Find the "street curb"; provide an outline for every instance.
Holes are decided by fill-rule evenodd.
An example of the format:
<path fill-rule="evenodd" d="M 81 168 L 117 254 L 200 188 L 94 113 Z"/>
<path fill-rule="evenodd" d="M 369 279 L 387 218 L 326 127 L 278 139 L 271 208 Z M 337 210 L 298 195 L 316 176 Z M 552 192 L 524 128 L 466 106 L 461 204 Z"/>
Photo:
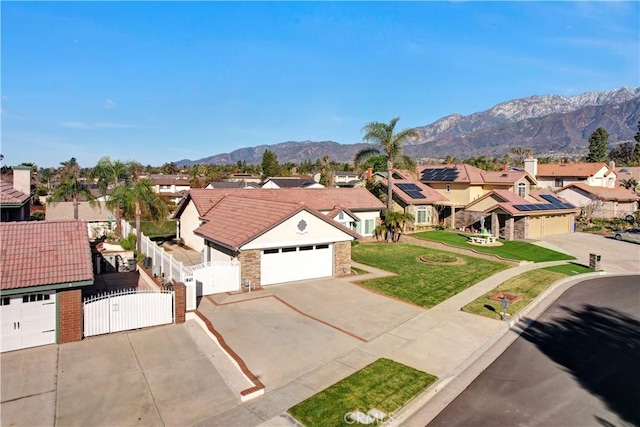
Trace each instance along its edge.
<path fill-rule="evenodd" d="M 452 371 L 439 379 L 423 392 L 394 414 L 391 422 L 382 424 L 389 427 L 401 425 L 455 380 L 468 370 L 491 348 L 510 331 L 515 331 L 514 341 L 530 325 L 533 319 L 526 317 L 536 309 L 540 309 L 536 317 L 563 294 L 567 290 L 576 284 L 588 279 L 607 275 L 605 271 L 600 272 L 588 273 L 575 276 L 566 277 L 555 282 L 508 322 L 504 322 L 497 332 L 488 339 Z M 502 354 L 504 350 L 499 353 L 483 367 L 477 375 L 471 375 L 470 381 L 456 393 L 451 394 L 447 400 L 445 406 L 452 402 L 481 372 Z M 421 420 L 422 425 L 426 425 L 436 417 L 438 413 L 434 413 L 431 419 Z M 514 328 L 521 320 L 523 324 L 518 328 Z M 550 298 L 555 292 L 559 292 L 554 298 Z M 618 274 L 609 274 L 613 276 Z"/>

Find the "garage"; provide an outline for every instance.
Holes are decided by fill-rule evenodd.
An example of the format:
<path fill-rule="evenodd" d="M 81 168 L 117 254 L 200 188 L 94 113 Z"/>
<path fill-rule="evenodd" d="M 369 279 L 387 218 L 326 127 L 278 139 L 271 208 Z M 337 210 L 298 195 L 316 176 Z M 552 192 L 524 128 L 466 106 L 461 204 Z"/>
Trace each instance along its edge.
<path fill-rule="evenodd" d="M 536 217 L 530 216 L 528 218 L 529 224 L 528 231 L 528 235 L 527 237 L 531 239 L 535 239 L 543 237 L 543 217 Z"/>
<path fill-rule="evenodd" d="M 548 236 L 560 234 L 565 234 L 569 233 L 571 229 L 570 224 L 570 219 L 568 215 L 553 215 L 545 217 L 544 222 L 544 236 Z"/>
<path fill-rule="evenodd" d="M 0 329 L 1 333 L 0 350 L 2 352 L 56 343 L 56 324 L 57 314 L 55 293 L 51 291 L 43 292 L 5 296 L 0 297 Z"/>
<path fill-rule="evenodd" d="M 287 247 L 267 249 L 262 250 L 261 259 L 261 283 L 263 286 L 272 284 L 325 277 L 331 277 L 333 274 L 333 245 L 329 244 L 318 244 L 314 245 L 292 246 Z"/>

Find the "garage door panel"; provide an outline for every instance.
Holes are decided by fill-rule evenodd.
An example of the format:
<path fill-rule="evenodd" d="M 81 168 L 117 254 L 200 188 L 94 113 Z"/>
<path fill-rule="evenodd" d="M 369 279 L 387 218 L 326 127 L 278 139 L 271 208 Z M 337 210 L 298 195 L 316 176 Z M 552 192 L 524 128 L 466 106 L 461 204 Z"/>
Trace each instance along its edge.
<path fill-rule="evenodd" d="M 56 342 L 56 322 L 57 312 L 54 292 L 39 293 L 7 297 L 3 298 L 1 310 L 1 321 L 2 337 L 0 348 L 2 352 L 43 345 L 51 344 Z"/>
<path fill-rule="evenodd" d="M 310 245 L 305 246 L 266 250 L 262 251 L 261 262 L 261 284 L 264 285 L 324 277 L 329 277 L 333 275 L 333 245 Z"/>

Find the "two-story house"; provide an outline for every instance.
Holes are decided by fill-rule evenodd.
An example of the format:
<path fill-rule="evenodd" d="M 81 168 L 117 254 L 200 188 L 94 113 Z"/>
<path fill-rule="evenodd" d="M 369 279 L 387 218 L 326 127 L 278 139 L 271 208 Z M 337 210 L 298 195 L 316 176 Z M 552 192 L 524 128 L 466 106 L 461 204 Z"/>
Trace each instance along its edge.
<path fill-rule="evenodd" d="M 615 188 L 616 184 L 616 175 L 614 165 L 602 162 L 552 163 L 538 164 L 537 159 L 533 158 L 525 159 L 525 170 L 536 179 L 539 188 L 547 189 L 555 191 L 574 183 L 582 183 L 590 186 L 610 188 Z"/>

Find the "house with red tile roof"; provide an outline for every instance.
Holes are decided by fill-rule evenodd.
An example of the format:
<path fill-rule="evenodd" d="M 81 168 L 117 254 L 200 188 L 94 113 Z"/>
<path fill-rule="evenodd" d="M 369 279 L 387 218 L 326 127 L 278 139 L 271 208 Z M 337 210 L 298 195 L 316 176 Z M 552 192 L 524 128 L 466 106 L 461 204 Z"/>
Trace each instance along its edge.
<path fill-rule="evenodd" d="M 576 216 L 580 212 L 580 208 L 546 190 L 530 190 L 526 198 L 507 190 L 494 190 L 467 205 L 463 211 L 459 212 L 457 219 L 459 224 L 466 224 L 463 226 L 480 232 L 481 223 L 494 236 L 507 240 L 518 240 L 539 239 L 551 235 L 572 233 Z"/>
<path fill-rule="evenodd" d="M 596 162 L 556 163 L 538 164 L 537 159 L 533 158 L 525 159 L 525 170 L 530 174 L 535 177 L 540 188 L 549 189 L 554 191 L 574 183 L 583 183 L 590 186 L 610 188 L 615 188 L 617 177 L 614 164 L 607 165 L 605 162 Z"/>
<path fill-rule="evenodd" d="M 153 191 L 159 195 L 166 197 L 172 200 L 176 203 L 179 203 L 182 198 L 187 194 L 191 187 L 189 175 L 151 175 L 147 178 L 151 181 Z"/>
<path fill-rule="evenodd" d="M 275 189 L 192 189 L 173 215 L 178 220 L 179 236 L 186 244 L 202 253 L 203 262 L 228 261 L 240 261 L 242 277 L 256 285 L 263 285 L 320 277 L 350 275 L 350 241 L 360 237 L 359 229 L 371 236 L 384 205 L 364 188 L 321 188 L 315 189 L 293 188 Z"/>
<path fill-rule="evenodd" d="M 431 187 L 413 178 L 409 171 L 401 170 L 393 170 L 392 180 L 393 186 L 392 192 L 393 198 L 393 210 L 396 210 L 411 214 L 414 218 L 414 222 L 410 227 L 415 228 L 437 225 L 439 222 L 439 217 L 440 207 L 448 205 L 449 199 Z M 387 173 L 374 173 L 372 177 L 374 181 L 381 187 L 381 193 L 386 195 L 388 187 Z"/>
<path fill-rule="evenodd" d="M 418 180 L 434 189 L 447 198 L 448 202 L 441 203 L 444 208 L 440 214 L 440 221 L 452 228 L 458 228 L 468 225 L 459 223 L 456 219 L 457 213 L 476 200 L 495 190 L 505 190 L 521 197 L 526 198 L 532 188 L 537 185 L 535 178 L 527 172 L 519 170 L 486 171 L 467 164 L 457 164 L 453 165 L 424 165 L 418 167 Z"/>
<path fill-rule="evenodd" d="M 90 239 L 93 240 L 107 235 L 115 230 L 115 211 L 106 207 L 106 202 L 100 201 L 93 204 L 86 201 L 78 202 L 78 219 L 86 222 Z M 45 218 L 46 221 L 67 220 L 73 220 L 75 215 L 74 210 L 74 202 L 57 202 L 55 203 L 47 203 Z"/>
<path fill-rule="evenodd" d="M 86 224 L 82 221 L 31 221 L 27 222 L 0 222 L 0 234 L 2 241 L 0 248 L 0 320 L 2 324 L 1 351 L 10 351 L 29 347 L 80 340 L 82 336 L 82 288 L 94 284 L 93 266 Z"/>
<path fill-rule="evenodd" d="M 622 187 L 608 188 L 588 185 L 585 183 L 574 183 L 564 187 L 557 192 L 558 196 L 563 198 L 575 205 L 582 208 L 584 215 L 594 218 L 603 218 L 607 219 L 618 218 L 624 218 L 639 209 L 639 205 L 640 197 L 633 191 Z"/>

